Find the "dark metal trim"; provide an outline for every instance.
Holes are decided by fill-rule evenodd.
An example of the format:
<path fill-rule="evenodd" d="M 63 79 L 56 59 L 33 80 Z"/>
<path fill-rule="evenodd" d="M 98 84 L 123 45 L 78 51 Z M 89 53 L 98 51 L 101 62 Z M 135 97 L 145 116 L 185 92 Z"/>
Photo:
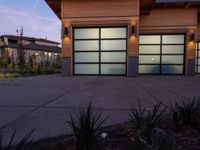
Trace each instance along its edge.
<path fill-rule="evenodd" d="M 200 53 L 200 42 L 197 42 L 197 49 L 196 50 L 197 52 L 195 65 L 196 67 L 196 73 L 199 74 L 200 74 L 200 69 L 199 71 L 200 64 L 200 60 L 199 62 L 200 56 L 199 57 Z"/>

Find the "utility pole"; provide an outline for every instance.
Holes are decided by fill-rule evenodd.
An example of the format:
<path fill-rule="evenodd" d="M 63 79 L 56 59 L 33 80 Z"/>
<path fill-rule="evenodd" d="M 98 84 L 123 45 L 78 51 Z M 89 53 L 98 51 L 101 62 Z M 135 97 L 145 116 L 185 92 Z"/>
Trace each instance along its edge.
<path fill-rule="evenodd" d="M 24 72 L 25 62 L 25 53 L 23 45 L 23 28 L 22 26 L 20 30 L 16 29 L 18 30 L 16 30 L 18 38 L 18 52 L 17 50 L 18 56 L 18 63 L 22 76 Z"/>

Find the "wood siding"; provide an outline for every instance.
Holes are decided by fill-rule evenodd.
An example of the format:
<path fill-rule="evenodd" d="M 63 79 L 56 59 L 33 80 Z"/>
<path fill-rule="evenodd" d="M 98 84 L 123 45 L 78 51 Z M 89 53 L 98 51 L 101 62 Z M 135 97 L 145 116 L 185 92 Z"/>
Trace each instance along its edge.
<path fill-rule="evenodd" d="M 139 15 L 139 9 L 138 4 L 139 6 L 139 0 L 62 0 L 62 18 L 83 18 L 102 17 L 115 17 L 134 16 Z"/>
<path fill-rule="evenodd" d="M 179 30 L 189 29 L 197 25 L 197 9 L 155 9 L 154 11 L 153 9 L 150 15 L 141 15 L 140 20 L 140 26 L 141 32 L 150 31 L 154 32 L 159 31 L 159 30 L 163 32 L 163 30 L 168 30 L 171 32 L 174 30 L 175 33 L 177 28 Z"/>

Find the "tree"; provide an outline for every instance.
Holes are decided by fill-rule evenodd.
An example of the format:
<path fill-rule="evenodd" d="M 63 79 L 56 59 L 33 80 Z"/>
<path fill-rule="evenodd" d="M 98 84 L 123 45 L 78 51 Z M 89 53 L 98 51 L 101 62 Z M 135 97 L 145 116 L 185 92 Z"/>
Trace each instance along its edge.
<path fill-rule="evenodd" d="M 17 50 L 18 56 L 18 64 L 22 75 L 24 73 L 25 63 L 25 51 L 23 45 L 23 38 L 22 40 L 23 34 L 23 28 L 21 28 L 21 30 L 16 29 L 18 30 L 16 30 L 18 35 L 18 52 Z"/>

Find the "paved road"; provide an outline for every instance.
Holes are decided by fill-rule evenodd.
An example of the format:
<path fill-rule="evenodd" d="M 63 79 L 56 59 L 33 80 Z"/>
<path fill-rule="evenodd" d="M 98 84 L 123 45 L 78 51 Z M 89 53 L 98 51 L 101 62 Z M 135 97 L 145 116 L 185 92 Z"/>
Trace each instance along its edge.
<path fill-rule="evenodd" d="M 33 129 L 37 129 L 34 135 L 34 139 L 41 139 L 60 135 L 71 132 L 67 126 L 66 121 L 71 113 L 79 107 L 85 107 L 90 102 L 92 102 L 95 108 L 102 109 L 104 115 L 110 117 L 106 125 L 120 123 L 128 119 L 128 112 L 131 107 L 137 107 L 138 101 L 139 99 L 142 105 L 149 108 L 158 101 L 162 101 L 166 105 L 171 101 L 190 101 L 195 96 L 200 96 L 200 74 L 194 77 L 180 76 L 141 76 L 137 78 L 117 77 L 63 77 L 59 75 L 55 75 L 51 76 L 43 76 L 2 80 L 4 79 L 0 79 L 0 128 L 4 135 L 4 144 L 11 135 L 16 129 L 19 138 Z"/>

